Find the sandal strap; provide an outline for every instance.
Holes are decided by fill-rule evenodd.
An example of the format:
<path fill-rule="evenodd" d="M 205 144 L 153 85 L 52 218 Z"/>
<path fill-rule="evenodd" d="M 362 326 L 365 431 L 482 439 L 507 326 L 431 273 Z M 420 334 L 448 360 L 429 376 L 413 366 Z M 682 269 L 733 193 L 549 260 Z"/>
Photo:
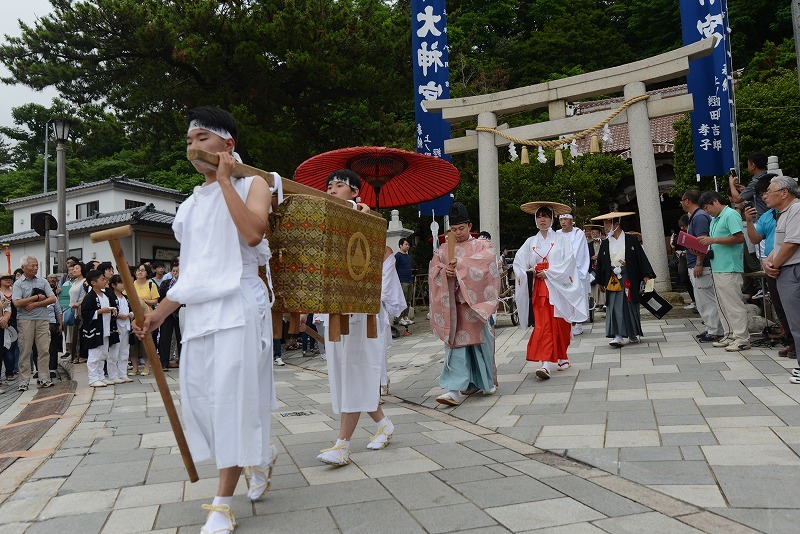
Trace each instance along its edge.
<path fill-rule="evenodd" d="M 325 449 L 320 450 L 321 453 L 332 451 L 339 451 L 341 452 L 343 450 L 348 449 L 344 442 L 341 443 L 333 446 L 333 447 Z"/>
<path fill-rule="evenodd" d="M 388 425 L 384 424 L 378 430 L 371 438 L 371 441 L 375 441 L 379 436 L 384 435 L 386 438 L 387 443 L 390 439 L 391 439 L 392 435 L 385 432 L 387 426 Z"/>
<path fill-rule="evenodd" d="M 235 526 L 235 519 L 234 514 L 230 506 L 226 504 L 217 505 L 209 504 L 205 504 L 201 505 L 202 509 L 209 511 L 209 515 L 212 513 L 217 512 L 223 514 L 229 523 L 229 527 L 227 529 L 223 529 L 217 532 L 223 532 L 226 530 L 233 531 Z"/>
<path fill-rule="evenodd" d="M 341 443 L 330 448 L 320 450 L 320 453 L 323 453 L 335 451 L 338 452 L 340 462 L 344 462 L 346 458 L 344 453 L 349 452 L 349 447 L 346 446 L 344 442 Z"/>

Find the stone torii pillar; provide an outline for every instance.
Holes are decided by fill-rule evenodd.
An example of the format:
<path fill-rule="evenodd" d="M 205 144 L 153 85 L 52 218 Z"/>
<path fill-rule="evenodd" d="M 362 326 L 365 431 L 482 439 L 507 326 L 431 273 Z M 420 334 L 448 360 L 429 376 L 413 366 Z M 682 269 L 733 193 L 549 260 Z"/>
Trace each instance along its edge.
<path fill-rule="evenodd" d="M 631 105 L 628 109 L 628 123 L 631 155 L 639 216 L 644 248 L 656 276 L 657 288 L 662 291 L 668 291 L 671 287 L 661 208 L 655 159 L 652 146 L 652 133 L 646 100 Z M 646 93 L 645 83 L 635 82 L 624 86 L 624 98 L 627 100 Z"/>
<path fill-rule="evenodd" d="M 518 139 L 533 140 L 555 139 L 591 128 L 608 118 L 608 112 L 604 111 L 566 117 L 566 102 L 623 92 L 626 100 L 646 93 L 646 83 L 658 83 L 686 76 L 690 61 L 713 53 L 714 39 L 706 39 L 676 50 L 628 64 L 535 85 L 484 95 L 423 102 L 429 112 L 441 112 L 443 119 L 450 122 L 477 121 L 478 126 L 497 129 L 497 116 L 547 107 L 550 121 L 505 129 L 503 133 Z M 639 215 L 641 223 L 645 251 L 657 275 L 656 286 L 659 291 L 668 291 L 671 286 L 668 273 L 663 224 L 650 125 L 650 119 L 693 110 L 692 95 L 684 95 L 667 98 L 652 95 L 649 99 L 632 104 L 611 120 L 610 125 L 628 122 Z M 478 151 L 479 185 L 479 209 L 481 230 L 489 231 L 496 247 L 499 242 L 500 215 L 499 208 L 498 147 L 508 146 L 511 142 L 491 132 L 468 132 L 466 136 L 445 141 L 445 153 L 452 154 Z"/>
<path fill-rule="evenodd" d="M 498 252 L 500 247 L 499 200 L 499 176 L 498 167 L 499 163 L 498 150 L 494 140 L 494 134 L 489 132 L 478 132 L 478 156 L 479 188 L 479 205 L 480 231 L 486 231 L 490 233 L 493 246 Z M 497 116 L 491 112 L 485 112 L 478 115 L 478 126 L 497 128 Z"/>

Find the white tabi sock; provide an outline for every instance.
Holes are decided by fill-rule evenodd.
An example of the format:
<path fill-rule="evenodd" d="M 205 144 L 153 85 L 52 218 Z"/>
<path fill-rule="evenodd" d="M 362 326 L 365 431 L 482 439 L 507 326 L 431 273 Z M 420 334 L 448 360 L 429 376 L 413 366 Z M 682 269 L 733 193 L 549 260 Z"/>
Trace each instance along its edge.
<path fill-rule="evenodd" d="M 548 361 L 542 361 L 541 363 L 542 365 L 540 366 L 548 371 L 550 371 L 550 362 Z"/>
<path fill-rule="evenodd" d="M 209 513 L 206 523 L 203 528 L 208 532 L 223 532 L 227 529 L 231 529 L 231 524 L 226 514 L 219 512 L 213 511 Z M 232 506 L 233 497 L 226 497 L 216 496 L 211 504 L 214 506 L 218 506 L 225 505 Z"/>
<path fill-rule="evenodd" d="M 337 439 L 336 444 L 337 448 L 340 444 L 344 444 L 344 447 L 349 449 L 350 443 L 350 441 L 348 440 Z"/>
<path fill-rule="evenodd" d="M 216 506 L 219 505 L 223 505 L 227 504 L 228 506 L 232 506 L 233 498 L 232 496 L 225 497 L 219 496 L 215 496 L 214 501 L 213 499 L 212 505 Z"/>
<path fill-rule="evenodd" d="M 377 423 L 378 428 L 388 423 L 389 421 L 388 416 L 385 416 L 384 418 Z"/>

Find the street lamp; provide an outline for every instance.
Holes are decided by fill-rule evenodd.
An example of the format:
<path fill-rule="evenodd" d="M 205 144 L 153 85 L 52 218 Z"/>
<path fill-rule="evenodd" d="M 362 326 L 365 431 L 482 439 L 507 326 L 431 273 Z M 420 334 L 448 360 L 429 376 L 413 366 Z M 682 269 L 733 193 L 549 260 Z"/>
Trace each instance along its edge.
<path fill-rule="evenodd" d="M 71 123 L 67 118 L 53 118 L 51 122 L 57 143 L 56 151 L 57 153 L 57 220 L 58 224 L 57 243 L 57 260 L 59 272 L 61 272 L 66 264 L 66 257 L 68 249 L 66 229 L 66 168 L 65 145 L 69 135 Z M 49 257 L 45 261 L 50 262 Z"/>

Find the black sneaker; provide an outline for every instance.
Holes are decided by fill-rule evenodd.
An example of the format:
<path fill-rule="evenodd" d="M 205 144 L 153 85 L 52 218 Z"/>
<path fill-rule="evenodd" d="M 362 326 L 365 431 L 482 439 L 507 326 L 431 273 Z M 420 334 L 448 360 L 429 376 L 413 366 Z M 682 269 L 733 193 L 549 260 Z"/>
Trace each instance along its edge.
<path fill-rule="evenodd" d="M 718 335 L 710 335 L 706 333 L 696 339 L 701 343 L 705 343 L 717 341 L 723 337 L 724 336 Z"/>
<path fill-rule="evenodd" d="M 708 335 L 708 332 L 706 331 L 702 333 L 695 336 L 698 340 L 699 339 L 703 337 Z"/>
<path fill-rule="evenodd" d="M 37 379 L 38 377 L 38 371 L 34 371 L 36 372 L 33 372 L 32 377 L 33 379 Z"/>
<path fill-rule="evenodd" d="M 39 388 L 49 388 L 54 386 L 53 382 L 49 380 L 48 380 L 41 382 L 38 384 Z"/>

